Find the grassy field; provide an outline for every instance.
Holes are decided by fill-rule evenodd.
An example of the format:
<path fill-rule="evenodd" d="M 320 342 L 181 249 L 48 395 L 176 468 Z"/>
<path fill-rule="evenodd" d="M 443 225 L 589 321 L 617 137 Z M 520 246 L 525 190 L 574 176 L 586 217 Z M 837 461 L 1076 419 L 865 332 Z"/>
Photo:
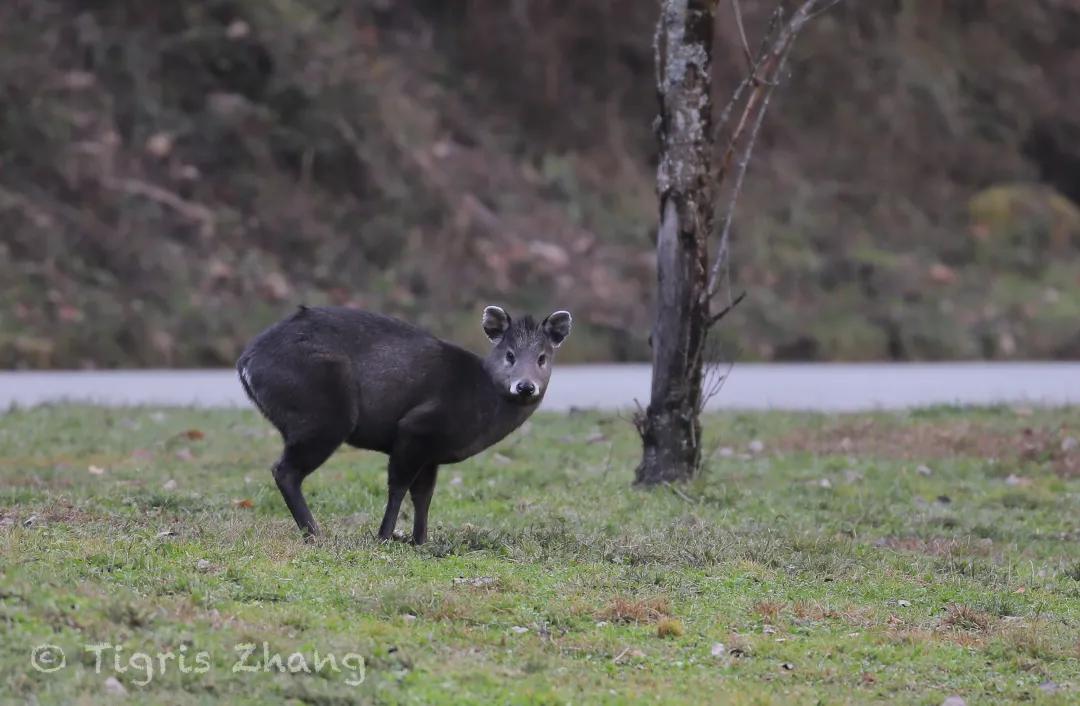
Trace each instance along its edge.
<path fill-rule="evenodd" d="M 124 691 L 131 702 L 231 703 L 864 703 L 890 700 L 934 705 L 955 694 L 969 703 L 1075 703 L 1080 689 L 1080 448 L 1080 411 L 932 409 L 903 415 L 723 415 L 707 420 L 708 439 L 717 440 L 702 478 L 688 485 L 644 491 L 629 486 L 639 446 L 627 420 L 594 414 L 541 415 L 497 448 L 442 471 L 432 510 L 432 540 L 422 548 L 372 538 L 384 503 L 384 456 L 342 450 L 305 484 L 310 504 L 326 535 L 312 545 L 301 539 L 267 470 L 280 448 L 272 429 L 252 412 L 55 407 L 0 415 L 0 702 L 93 703 Z M 66 653 L 39 651 L 32 667 L 34 647 L 53 644 Z"/>

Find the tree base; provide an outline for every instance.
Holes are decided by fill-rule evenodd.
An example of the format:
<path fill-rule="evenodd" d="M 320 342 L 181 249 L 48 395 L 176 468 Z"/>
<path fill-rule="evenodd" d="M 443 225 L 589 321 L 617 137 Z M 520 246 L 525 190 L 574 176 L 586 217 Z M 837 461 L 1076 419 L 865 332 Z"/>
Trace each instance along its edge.
<path fill-rule="evenodd" d="M 696 414 L 680 414 L 672 410 L 657 413 L 651 408 L 637 414 L 634 421 L 643 442 L 643 458 L 635 472 L 635 485 L 655 485 L 664 483 L 689 480 L 696 475 L 700 465 L 700 424 Z"/>

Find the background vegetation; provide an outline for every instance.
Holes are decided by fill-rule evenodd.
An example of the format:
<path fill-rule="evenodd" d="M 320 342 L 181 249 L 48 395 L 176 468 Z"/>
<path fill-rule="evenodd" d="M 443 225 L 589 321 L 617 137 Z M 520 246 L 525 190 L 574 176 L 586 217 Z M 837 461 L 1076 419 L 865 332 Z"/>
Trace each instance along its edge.
<path fill-rule="evenodd" d="M 571 307 L 581 325 L 567 354 L 578 359 L 636 359 L 646 356 L 654 229 L 652 35 L 656 7 L 651 0 L 484 2 L 465 0 L 176 0 L 7 0 L 0 16 L 0 366 L 223 365 L 231 362 L 247 337 L 300 302 L 350 304 L 394 312 L 462 341 L 474 340 L 478 306 L 491 300 L 530 310 Z M 1068 0 L 883 0 L 844 3 L 806 32 L 758 147 L 735 236 L 735 286 L 751 291 L 723 334 L 743 358 L 855 360 L 1080 356 L 1080 121 L 1080 11 Z M 732 23 L 722 23 L 717 51 L 720 93 L 735 81 L 743 63 Z M 750 29 L 760 28 L 771 2 L 745 0 Z"/>

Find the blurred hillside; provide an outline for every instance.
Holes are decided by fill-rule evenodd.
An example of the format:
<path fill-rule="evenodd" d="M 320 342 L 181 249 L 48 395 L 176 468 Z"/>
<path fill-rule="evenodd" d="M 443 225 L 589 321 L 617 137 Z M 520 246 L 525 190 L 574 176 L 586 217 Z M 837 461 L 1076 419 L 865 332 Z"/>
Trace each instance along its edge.
<path fill-rule="evenodd" d="M 324 0 L 6 0 L 0 11 L 0 366 L 229 365 L 248 337 L 301 302 L 351 304 L 395 313 L 463 341 L 478 341 L 479 306 L 492 302 L 537 313 L 570 307 L 579 325 L 563 359 L 618 360 L 646 358 L 655 216 L 652 57 L 655 0 L 365 1 Z M 852 0 L 814 24 L 800 40 L 790 78 L 772 106 L 739 210 L 734 284 L 751 295 L 727 321 L 724 335 L 741 359 L 1080 358 L 1080 11 L 1072 0 Z M 715 53 L 722 93 L 736 81 L 743 63 L 733 26 L 724 21 Z M 758 37 L 771 2 L 743 0 L 751 33 Z"/>

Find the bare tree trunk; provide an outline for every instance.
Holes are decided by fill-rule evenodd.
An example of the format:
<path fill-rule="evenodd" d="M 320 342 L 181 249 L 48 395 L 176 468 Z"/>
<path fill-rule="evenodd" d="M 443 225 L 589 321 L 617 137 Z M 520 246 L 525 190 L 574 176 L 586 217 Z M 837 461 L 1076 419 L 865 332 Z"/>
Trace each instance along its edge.
<path fill-rule="evenodd" d="M 663 0 L 654 47 L 660 108 L 658 127 L 660 154 L 657 178 L 660 218 L 657 239 L 658 296 L 656 316 L 652 334 L 653 373 L 650 405 L 636 420 L 643 442 L 643 458 L 636 472 L 636 483 L 650 484 L 693 477 L 700 463 L 700 410 L 705 341 L 708 323 L 708 237 L 712 229 L 714 211 L 711 180 L 712 135 L 711 64 L 714 0 Z"/>
<path fill-rule="evenodd" d="M 715 314 L 711 308 L 725 275 L 731 229 L 745 174 L 772 94 L 782 75 L 795 38 L 808 22 L 840 0 L 803 0 L 788 19 L 779 4 L 756 58 L 751 52 L 739 0 L 728 0 L 749 69 L 718 118 L 719 127 L 727 134 L 727 143 L 715 170 L 712 163 L 714 133 L 711 99 L 711 54 L 716 0 L 662 0 L 654 47 L 660 108 L 658 127 L 660 156 L 657 179 L 660 213 L 657 241 L 658 291 L 656 317 L 652 332 L 653 375 L 650 404 L 634 418 L 643 443 L 643 456 L 634 482 L 648 485 L 692 478 L 701 464 L 701 428 L 699 416 L 703 406 L 703 387 L 707 334 L 743 297 L 728 297 L 728 304 Z M 717 238 L 717 253 L 710 269 L 708 246 L 711 236 Z M 713 200 L 722 187 L 727 195 L 721 208 Z"/>

